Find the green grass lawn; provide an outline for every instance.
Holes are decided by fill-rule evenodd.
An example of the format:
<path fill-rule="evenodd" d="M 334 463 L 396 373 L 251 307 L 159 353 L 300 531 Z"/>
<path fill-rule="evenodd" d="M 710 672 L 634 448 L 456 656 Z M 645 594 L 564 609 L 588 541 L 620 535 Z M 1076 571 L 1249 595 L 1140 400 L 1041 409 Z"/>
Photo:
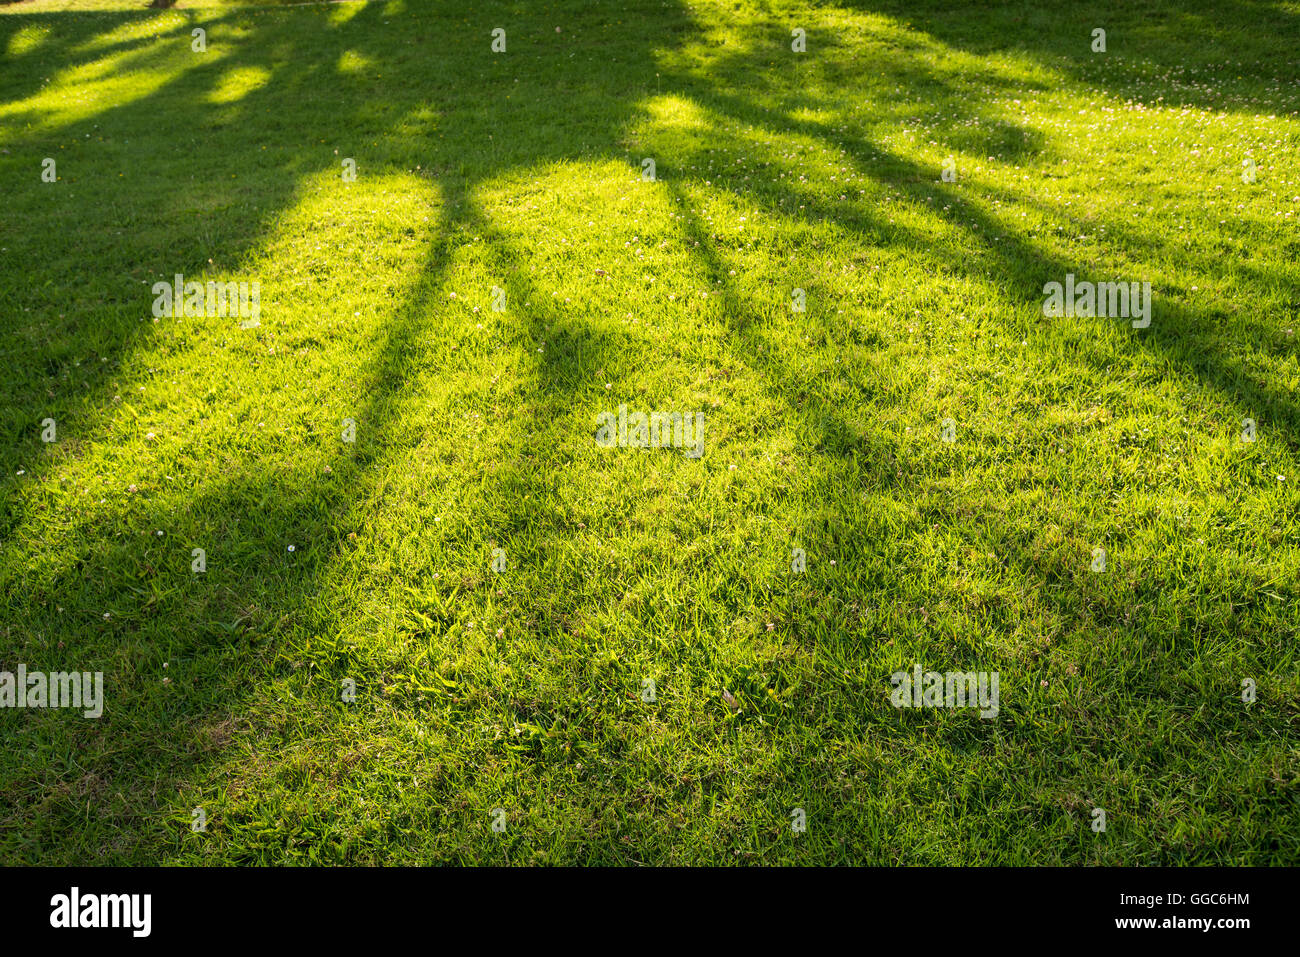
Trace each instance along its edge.
<path fill-rule="evenodd" d="M 0 669 L 103 671 L 105 713 L 0 708 L 0 863 L 1300 864 L 1300 612 L 1300 3 L 1230 0 L 1178 3 L 682 0 L 463 3 L 404 0 L 295 6 L 35 0 L 0 6 Z M 889 675 L 913 669 L 998 673 L 1001 710 L 894 708 Z M 1067 278 L 1152 284 L 1150 327 L 1121 318 L 1045 318 L 1044 285 Z M 703 452 L 598 445 L 600 415 L 627 409 L 704 414 Z M 153 283 L 260 282 L 260 326 L 232 317 L 155 318 Z"/>

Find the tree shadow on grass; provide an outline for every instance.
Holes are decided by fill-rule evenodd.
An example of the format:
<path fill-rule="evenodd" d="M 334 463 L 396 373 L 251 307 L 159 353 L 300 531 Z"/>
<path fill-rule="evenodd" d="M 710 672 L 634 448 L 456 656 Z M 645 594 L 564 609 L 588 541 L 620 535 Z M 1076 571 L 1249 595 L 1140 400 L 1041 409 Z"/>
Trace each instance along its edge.
<path fill-rule="evenodd" d="M 888 17 L 951 48 L 982 57 L 1002 53 L 1025 53 L 1082 87 L 1093 87 L 1119 99 L 1154 100 L 1167 108 L 1189 106 L 1216 111 L 1245 109 L 1253 113 L 1294 111 L 1296 98 L 1286 90 L 1295 73 L 1295 52 L 1300 46 L 1300 18 L 1293 6 L 1268 0 L 1216 0 L 1210 3 L 1147 1 L 1117 5 L 1101 1 L 1036 7 L 996 0 L 972 8 L 922 0 L 844 0 L 843 7 Z M 1092 53 L 1093 30 L 1106 30 L 1107 53 Z"/>
<path fill-rule="evenodd" d="M 747 127 L 773 135 L 798 135 L 844 153 L 856 171 L 920 204 L 931 204 L 935 215 L 966 236 L 964 245 L 976 255 L 962 263 L 950 263 L 924 239 L 886 222 L 880 213 L 851 202 L 826 207 L 811 190 L 795 197 L 805 201 L 807 222 L 823 221 L 860 236 L 871 245 L 908 246 L 915 256 L 996 284 L 1007 300 L 1024 305 L 1026 314 L 1041 311 L 1043 282 L 1063 282 L 1067 272 L 1084 279 L 1141 278 L 1146 269 L 1134 256 L 1150 260 L 1176 256 L 1204 274 L 1223 270 L 1221 260 L 1176 249 L 1163 237 L 1139 232 L 1123 221 L 1103 220 L 1110 242 L 1126 276 L 1056 254 L 990 214 L 990 201 L 1024 204 L 1064 227 L 1077 226 L 1063 210 L 1046 209 L 1040 202 L 967 180 L 958 185 L 941 182 L 938 172 L 857 134 L 836 119 L 822 120 L 802 117 L 797 107 L 770 105 L 701 85 L 695 77 L 669 74 L 669 81 L 705 107 L 715 128 Z M 1234 337 L 1222 334 L 1224 314 L 1216 309 L 1187 305 L 1181 296 L 1189 291 L 1156 287 L 1155 322 L 1139 338 L 1143 348 L 1159 352 L 1171 365 L 1204 382 L 1230 401 L 1241 402 L 1250 413 L 1284 427 L 1292 445 L 1300 427 L 1300 413 L 1293 393 L 1278 382 L 1266 382 L 1251 374 L 1244 359 L 1261 349 L 1278 358 L 1296 354 L 1294 343 L 1255 322 L 1233 321 Z M 1049 147 L 1040 132 L 1018 127 L 972 100 L 969 90 L 946 84 L 936 75 L 928 75 L 929 94 L 945 117 L 937 132 L 951 148 L 1004 157 L 1006 162 L 1029 162 Z M 715 60 L 714 73 L 725 87 L 763 70 L 768 53 L 721 57 Z M 1278 270 L 1234 263 L 1233 273 L 1262 298 L 1268 298 L 1289 279 Z M 765 195 L 745 192 L 746 199 L 760 203 L 771 215 L 790 215 L 775 204 L 776 190 Z M 1108 357 L 1098 345 L 1075 337 L 1073 344 L 1088 350 L 1098 369 L 1108 364 Z M 725 189 L 744 190 L 740 177 L 721 172 L 716 185 Z M 732 137 L 733 150 L 753 144 L 753 138 Z M 1010 156 L 1002 152 L 1008 141 L 1016 145 Z M 791 180 L 798 170 L 791 164 L 785 171 Z"/>
<path fill-rule="evenodd" d="M 633 101 L 615 73 L 589 83 L 594 45 L 580 46 L 582 62 L 550 38 L 550 21 L 517 11 L 511 21 L 512 60 L 491 57 L 487 34 L 468 36 L 449 21 L 387 22 L 383 4 L 369 4 L 336 25 L 286 12 L 237 11 L 202 17 L 213 58 L 188 64 L 157 89 L 59 128 L 46 126 L 14 145 L 35 156 L 50 143 L 100 136 L 130 138 L 134 192 L 63 208 L 53 242 L 17 230 L 10 252 L 36 262 L 62 286 L 40 296 L 17 296 L 34 314 L 25 350 L 46 360 L 29 369 L 8 412 L 8 466 L 34 454 L 39 419 L 52 413 L 79 446 L 109 432 L 108 399 L 116 375 L 153 330 L 137 319 L 152 301 L 142 293 L 159 273 L 201 276 L 211 258 L 255 277 L 259 255 L 313 174 L 338 171 L 334 143 L 356 156 L 362 177 L 427 167 L 440 191 L 439 219 L 428 227 L 426 255 L 378 328 L 380 340 L 358 380 L 380 384 L 350 410 L 367 437 L 327 482 L 311 471 L 258 463 L 239 474 L 184 476 L 187 493 L 134 502 L 126 525 L 137 531 L 167 527 L 178 509 L 225 520 L 202 537 L 210 568 L 205 576 L 190 576 L 188 554 L 82 528 L 74 553 L 56 573 L 44 572 L 10 551 L 4 578 L 22 593 L 12 611 L 20 633 L 7 633 L 4 661 L 59 667 L 68 653 L 108 674 L 109 709 L 101 723 L 40 722 L 14 729 L 39 749 L 81 752 L 90 785 L 68 781 L 66 769 L 37 766 L 27 757 L 9 768 L 4 789 L 14 859 L 55 860 L 58 833 L 85 822 L 81 799 L 87 788 L 127 796 L 88 832 L 102 862 L 133 861 L 187 821 L 162 819 L 160 809 L 185 804 L 167 791 L 195 778 L 229 748 L 233 726 L 256 750 L 269 731 L 246 725 L 250 707 L 271 682 L 296 680 L 285 649 L 338 631 L 340 604 L 319 597 L 352 529 L 367 523 L 362 507 L 381 493 L 384 471 L 402 446 L 398 418 L 414 398 L 404 387 L 408 374 L 444 343 L 445 285 L 460 244 L 483 222 L 473 200 L 476 185 L 509 170 L 534 168 L 584 155 L 611 156 Z M 575 380 L 602 348 L 585 330 L 573 330 L 575 349 L 551 349 L 538 367 L 550 390 Z M 93 39 L 105 21 L 68 18 L 39 50 L 51 62 Z M 95 292 L 118 305 L 89 337 L 78 287 L 87 260 L 97 262 Z M 563 90 L 544 114 L 509 110 L 517 81 Z M 338 668 L 325 687 L 325 702 L 336 696 L 338 676 L 358 673 L 356 649 L 334 648 L 310 666 Z M 89 339 L 106 370 L 78 382 L 84 395 L 58 396 Z M 609 55 L 645 60 L 639 37 L 600 17 Z M 5 538 L 16 539 L 41 513 L 8 490 Z M 262 72 L 262 82 L 231 101 L 212 102 L 234 70 Z M 92 173 L 62 159 L 61 172 L 78 192 L 103 189 Z M 254 555 L 270 568 L 255 580 L 232 581 L 227 570 Z M 602 134 L 575 151 L 572 119 L 577 115 Z M 164 661 L 194 690 L 185 697 L 161 685 Z M 301 129 L 282 118 L 307 107 L 314 144 L 300 143 Z M 275 330 L 275 291 L 264 286 L 262 329 Z M 63 462 L 54 456 L 30 470 L 38 480 L 53 481 Z M 328 442 L 337 427 L 333 421 L 312 428 L 308 445 Z M 3 46 L 27 21 L 13 15 L 0 22 Z M 191 137 L 183 153 L 169 147 L 177 119 Z M 24 192 L 29 207 L 12 211 L 14 225 L 48 199 Z M 541 304 L 526 335 L 558 318 Z M 174 191 L 182 170 L 199 174 L 182 197 Z M 656 15 L 670 21 L 681 14 L 655 3 Z M 284 541 L 309 543 L 286 558 Z M 110 608 L 108 620 L 94 621 L 90 609 Z M 497 532 L 508 536 L 513 517 L 505 515 Z M 501 259 L 502 272 L 519 274 L 518 265 Z M 327 723 L 341 720 L 325 710 L 314 717 Z M 58 608 L 76 606 L 78 621 Z M 178 34 L 157 41 L 189 43 Z M 448 49 L 447 35 L 465 37 Z"/>
<path fill-rule="evenodd" d="M 1009 228 L 986 212 L 987 201 L 995 192 L 967 181 L 959 187 L 936 182 L 938 169 L 928 169 L 878 143 L 849 133 L 838 116 L 819 121 L 799 115 L 809 99 L 806 91 L 794 94 L 795 103 L 775 105 L 731 92 L 726 88 L 764 70 L 768 54 L 745 53 L 730 58 L 716 57 L 709 79 L 718 79 L 716 88 L 692 75 L 667 73 L 669 90 L 682 92 L 706 111 L 700 126 L 711 131 L 707 153 L 729 157 L 752 152 L 756 142 L 793 133 L 844 154 L 855 171 L 863 172 L 918 204 L 934 201 L 934 214 L 966 233 L 968 242 L 978 248 L 977 261 L 957 266 L 973 278 L 994 284 L 1003 298 L 1022 305 L 1028 315 L 1039 310 L 1042 302 L 1041 283 L 1074 272 L 1087 279 L 1098 267 L 1083 268 Z M 1293 446 L 1297 420 L 1294 396 L 1278 382 L 1257 381 L 1246 375 L 1241 350 L 1221 348 L 1243 338 L 1278 355 L 1293 354 L 1275 337 L 1265 337 L 1259 324 L 1238 325 L 1235 336 L 1223 336 L 1215 329 L 1221 313 L 1176 302 L 1161 302 L 1157 309 L 1157 326 L 1134 349 L 1154 349 L 1189 378 L 1202 380 L 1228 401 L 1245 402 L 1248 410 L 1264 412 L 1271 422 L 1288 430 L 1282 438 Z M 721 286 L 725 312 L 734 325 L 736 354 L 763 371 L 772 395 L 789 397 L 787 369 L 755 345 L 763 340 L 755 328 L 773 304 L 754 305 L 741 299 L 718 252 L 717 240 L 698 215 L 689 215 L 686 229 L 710 278 Z M 796 196 L 808 222 L 824 222 L 875 245 L 907 249 L 920 260 L 942 256 L 921 237 L 883 223 L 883 216 L 856 204 L 826 207 L 812 190 Z M 1043 607 L 1068 620 L 1097 601 L 1090 584 L 1074 574 L 1062 581 L 1059 567 L 1026 560 L 1033 543 L 1013 545 L 1002 539 L 993 544 L 1016 566 L 1011 578 L 1032 582 Z M 870 442 L 844 444 L 842 437 L 853 433 L 850 423 L 791 403 L 791 414 L 811 419 L 812 446 L 878 460 L 882 454 L 901 457 L 902 452 L 877 436 Z M 898 735 L 941 742 L 953 754 L 980 748 L 993 732 L 990 728 L 957 720 L 936 734 L 932 721 L 910 715 L 882 719 Z M 753 168 L 743 168 L 734 173 L 710 168 L 710 184 L 720 191 L 732 190 L 770 216 L 787 217 L 792 210 L 773 202 L 778 196 L 789 199 L 792 188 L 759 192 L 746 185 Z M 1137 587 L 1130 593 L 1109 596 L 1097 618 L 1133 623 L 1133 612 L 1151 607 L 1158 592 Z M 1163 238 L 1141 234 L 1123 223 L 1107 223 L 1112 239 L 1120 239 L 1130 248 L 1157 257 L 1171 253 Z M 1185 726 L 1182 733 L 1196 744 L 1181 754 L 1184 759 L 1216 751 L 1224 725 L 1208 722 Z M 1233 712 L 1234 731 L 1262 740 L 1285 729 L 1285 708 L 1275 710 L 1260 724 L 1242 720 L 1239 710 Z M 995 139 L 957 147 L 1001 155 L 1006 143 L 1036 142 L 1035 151 L 1051 147 L 1032 133 L 1008 136 L 1002 125 Z M 1075 738 L 1073 725 L 1055 727 L 1054 738 L 1062 749 L 1105 750 L 1103 736 Z M 1045 715 L 1031 702 L 1034 690 L 1028 680 L 1018 680 L 1008 689 L 1027 704 L 1017 708 L 1019 721 L 1042 721 Z M 845 708 L 837 709 L 833 720 L 851 721 L 853 712 L 879 711 L 878 703 L 845 687 Z M 667 135 L 660 144 L 647 139 L 647 151 L 672 152 L 684 168 L 687 161 L 696 160 L 702 170 L 706 150 L 686 151 Z M 1161 682 L 1152 683 L 1146 675 L 1128 676 L 1150 694 L 1155 686 L 1167 693 L 1169 676 L 1187 665 L 1181 657 L 1165 654 Z M 1254 292 L 1265 297 L 1283 279 L 1277 270 L 1244 268 Z M 1152 641 L 1174 645 L 1186 634 L 1153 617 L 1144 626 Z M 961 523 L 976 535 L 981 524 L 996 538 L 1007 533 L 1005 518 L 989 510 L 981 521 Z M 1061 830 L 1060 808 L 1038 808 L 1040 826 L 1055 828 L 1066 837 L 1079 833 L 1078 822 Z M 1248 587 L 1240 597 L 1257 613 L 1258 627 L 1264 629 L 1275 611 Z M 1115 357 L 1099 344 L 1083 342 L 1085 358 L 1100 372 Z M 1254 846 L 1265 854 L 1283 847 L 1287 838 L 1270 824 Z M 844 601 L 859 595 L 887 598 L 895 592 L 887 582 L 874 584 L 864 592 L 848 589 Z M 970 108 L 952 113 L 947 128 L 969 129 Z M 1205 257 L 1189 257 L 1202 273 L 1213 274 L 1222 266 Z M 1096 699 L 1081 704 L 1074 716 L 1085 722 L 1089 708 L 1114 711 Z M 1160 850 L 1159 860 L 1186 859 L 1187 846 Z M 931 75 L 925 87 L 942 103 L 946 100 L 939 80 Z M 1014 662 L 1021 676 L 1039 666 L 1027 659 Z M 789 783 L 797 782 L 802 766 L 793 760 L 788 766 Z M 1254 664 L 1273 672 L 1277 663 L 1265 656 Z M 983 629 L 993 634 L 1008 633 L 1006 622 Z M 1054 768 L 1042 765 L 1034 773 L 1049 780 Z M 859 639 L 847 633 L 839 640 L 852 649 Z M 1169 770 L 1177 767 L 1166 755 L 1156 763 Z M 1021 148 L 1012 157 L 1018 161 L 1034 159 Z M 941 650 L 942 642 L 927 642 L 931 655 Z M 784 168 L 791 180 L 798 170 L 793 162 Z M 1059 556 L 1084 564 L 1087 556 Z M 1219 852 L 1237 853 L 1221 840 Z M 1268 575 L 1260 575 L 1253 588 L 1267 583 Z M 963 660 L 960 649 L 949 649 L 956 653 L 948 660 Z M 707 174 L 689 175 L 695 186 Z M 1075 763 L 1071 775 L 1082 775 L 1083 767 Z M 982 627 L 973 621 L 970 633 L 980 633 Z M 774 290 L 774 301 L 780 301 L 785 291 Z M 1124 804 L 1126 811 L 1150 810 Z M 1042 278 L 1027 285 L 1025 275 Z M 1013 197 L 1019 203 L 1034 203 L 1025 197 Z M 1169 586 L 1178 587 L 1170 570 Z M 846 538 L 854 538 L 851 520 Z M 988 113 L 979 118 L 990 126 Z M 940 607 L 948 602 L 936 595 Z M 1076 848 L 1087 857 L 1089 849 Z M 952 106 L 952 90 L 946 99 Z"/>
<path fill-rule="evenodd" d="M 202 860 L 199 838 L 171 840 L 191 800 L 221 806 L 222 797 L 195 792 L 196 783 L 228 769 L 233 790 L 249 791 L 277 775 L 333 776 L 350 755 L 304 753 L 265 773 L 266 754 L 350 726 L 335 701 L 339 679 L 362 674 L 406 708 L 439 708 L 451 723 L 504 710 L 520 725 L 541 729 L 527 752 L 541 765 L 570 761 L 556 744 L 591 747 L 610 718 L 573 695 L 562 700 L 523 683 L 478 689 L 428 702 L 399 652 L 337 638 L 352 612 L 333 586 L 358 567 L 346 531 L 364 527 L 383 500 L 386 475 L 422 436 L 405 414 L 423 400 L 406 386 L 414 370 L 449 357 L 441 347 L 459 331 L 443 300 L 458 255 L 473 233 L 485 237 L 488 262 L 507 282 L 520 340 L 548 342 L 531 367 L 533 410 L 542 421 L 585 403 L 593 371 L 628 365 L 615 336 L 572 320 L 523 269 L 529 252 L 489 218 L 476 191 L 499 175 L 579 158 L 620 159 L 645 86 L 612 70 L 593 79 L 585 63 L 541 43 L 550 23 L 524 18 L 523 63 L 483 60 L 448 82 L 442 67 L 463 49 L 445 49 L 438 21 L 410 27 L 372 3 L 330 32 L 283 14 L 231 13 L 206 21 L 214 45 L 227 25 L 255 24 L 255 32 L 230 59 L 194 66 L 151 94 L 39 136 L 83 137 L 97 128 L 127 130 L 168 115 L 194 117 L 192 153 L 169 156 L 166 127 L 137 150 L 175 168 L 128 203 L 127 220 L 256 199 L 256 213 L 107 240 L 123 210 L 96 206 L 80 228 L 95 244 L 60 250 L 49 271 L 65 277 L 60 293 L 35 304 L 49 325 L 82 255 L 102 259 L 110 242 L 122 245 L 116 260 L 135 284 L 103 283 L 119 319 L 95 353 L 124 364 L 140 343 L 136 286 L 156 272 L 201 272 L 209 257 L 250 270 L 312 175 L 335 174 L 333 143 L 357 153 L 363 176 L 427 165 L 441 193 L 425 251 L 380 324 L 379 341 L 358 380 L 377 384 L 352 410 L 367 439 L 326 483 L 312 469 L 265 466 L 208 480 L 190 493 L 146 502 L 129 523 L 143 538 L 181 508 L 230 521 L 211 531 L 212 566 L 200 589 L 181 558 L 99 534 L 80 544 L 72 566 L 47 578 L 6 568 L 6 579 L 25 591 L 16 612 L 28 632 L 6 652 L 62 664 L 44 636 L 102 649 L 105 626 L 119 648 L 109 667 L 117 709 L 101 727 L 38 725 L 46 747 L 89 754 L 87 774 L 73 782 L 71 769 L 19 767 L 6 776 L 7 819 L 21 829 L 39 809 L 40 836 L 11 846 L 13 857 L 50 861 L 57 832 L 86 823 L 82 800 L 90 793 L 129 792 L 128 806 L 107 811 L 100 844 L 104 861 L 138 861 L 159 844 Z M 779 85 L 751 98 L 728 90 L 760 77 L 769 55 L 755 47 L 718 63 L 711 79 L 659 63 L 667 94 L 696 98 L 715 119 L 711 143 L 726 138 L 725 122 L 798 135 L 845 152 L 858 168 L 918 203 L 940 196 L 935 213 L 980 251 L 968 272 L 1029 309 L 1041 304 L 1039 288 L 1020 288 L 1024 273 L 1059 280 L 1071 265 L 1008 229 L 961 189 L 936 183 L 937 171 L 847 131 L 849 123 L 806 116 L 822 104 L 805 90 L 775 104 Z M 556 566 L 579 509 L 538 515 L 537 501 L 563 478 L 558 464 L 538 465 L 533 421 L 520 417 L 484 456 L 506 463 L 482 481 L 454 489 L 474 500 L 480 526 L 456 542 L 466 554 L 460 581 L 433 584 L 428 566 L 403 570 L 403 582 L 426 593 L 415 607 L 431 624 L 374 621 L 376 634 L 428 643 L 432 656 L 448 652 L 459 606 L 489 607 L 502 591 L 485 571 L 488 548 L 545 528 L 538 551 L 519 559 Z M 721 296 L 734 355 L 761 371 L 768 398 L 808 421 L 813 444 L 837 459 L 824 467 L 845 480 L 868 480 L 893 494 L 930 490 L 892 466 L 908 455 L 899 442 L 872 430 L 863 435 L 840 409 L 799 408 L 792 368 L 759 348 L 765 307 L 748 304 L 731 282 L 709 228 L 689 214 L 683 232 Z M 571 568 L 551 594 L 499 596 L 573 659 L 577 684 L 599 688 L 612 712 L 618 686 L 589 659 L 590 617 L 649 612 L 646 599 L 609 610 Z M 955 107 L 947 130 L 958 147 L 1030 161 L 1051 145 L 1041 134 L 964 97 L 949 79 L 913 62 L 895 68 L 901 87 Z M 237 860 L 281 860 L 340 839 L 335 829 L 322 836 L 324 811 L 277 808 L 270 797 L 220 824 Z M 932 737 L 952 755 L 986 746 L 988 731 L 957 724 L 933 733 L 859 690 L 781 725 L 791 738 L 823 735 L 834 725 Z M 932 255 L 925 238 L 862 208 L 819 206 L 815 194 L 792 184 L 779 195 L 812 209 L 806 216 L 921 257 Z M 784 603 L 798 640 L 813 645 L 827 630 L 826 604 L 862 596 L 822 580 L 808 589 L 752 588 L 761 603 Z M 15 417 L 28 439 L 67 363 L 28 378 Z M 85 434 L 108 430 L 98 415 L 112 385 L 106 376 L 84 383 L 89 395 L 66 420 Z M 685 680 L 702 682 L 726 664 L 725 652 L 678 648 L 671 659 Z M 251 187 L 224 183 L 235 131 L 249 149 L 266 145 L 276 152 L 264 167 L 244 153 L 240 173 L 263 176 Z M 515 78 L 557 91 L 545 114 L 514 112 L 508 103 Z M 229 103 L 210 102 L 234 67 L 266 71 L 266 82 Z M 660 56 L 606 21 L 603 28 L 623 44 L 600 52 L 614 61 L 650 63 Z M 714 185 L 788 223 L 794 212 L 724 175 Z M 851 517 L 832 518 L 810 535 L 846 546 L 873 530 Z M 161 661 L 184 662 L 190 687 L 203 686 L 206 703 L 165 690 L 159 677 Z M 252 583 L 224 578 L 221 557 L 261 556 L 269 573 Z M 72 357 L 83 344 L 75 321 L 30 335 Z M 275 686 L 320 703 L 310 715 L 278 715 L 267 703 Z M 112 625 L 84 619 L 69 627 L 55 608 L 69 594 L 84 608 L 111 607 Z M 306 148 L 282 114 L 315 103 L 311 129 L 324 143 Z M 174 170 L 196 165 L 210 175 L 177 206 Z M 715 776 L 705 785 L 680 783 L 679 797 L 702 804 L 731 785 Z M 683 11 L 653 5 L 668 34 L 688 34 L 696 25 Z M 865 591 L 882 605 L 897 586 L 898 572 L 884 567 Z M 603 821 L 596 821 L 600 859 L 626 859 Z M 834 639 L 849 656 L 863 644 L 860 622 Z M 389 758 L 357 751 L 359 770 L 378 775 Z M 1260 392 L 1273 415 L 1294 416 L 1284 395 Z M 333 442 L 333 418 L 314 430 L 308 444 Z M 9 531 L 37 516 L 9 505 Z M 678 145 L 664 152 L 681 169 L 694 154 Z M 469 860 L 498 852 L 470 845 L 460 851 Z M 723 591 L 728 616 L 747 598 Z M 310 543 L 289 559 L 281 550 L 288 540 Z M 979 651 L 969 640 L 949 650 L 954 658 Z M 762 735 L 738 724 L 719 738 Z M 564 666 L 544 659 L 527 662 L 541 673 Z M 628 794 L 647 786 L 626 771 Z M 669 180 L 662 186 L 685 204 L 686 195 Z M 177 814 L 168 826 L 157 818 L 160 806 Z M 1234 369 L 1214 366 L 1225 389 Z M 345 843 L 322 852 L 349 860 Z M 141 774 L 142 753 L 157 763 Z M 793 785 L 798 761 L 784 765 Z M 892 108 L 907 110 L 904 91 Z"/>

